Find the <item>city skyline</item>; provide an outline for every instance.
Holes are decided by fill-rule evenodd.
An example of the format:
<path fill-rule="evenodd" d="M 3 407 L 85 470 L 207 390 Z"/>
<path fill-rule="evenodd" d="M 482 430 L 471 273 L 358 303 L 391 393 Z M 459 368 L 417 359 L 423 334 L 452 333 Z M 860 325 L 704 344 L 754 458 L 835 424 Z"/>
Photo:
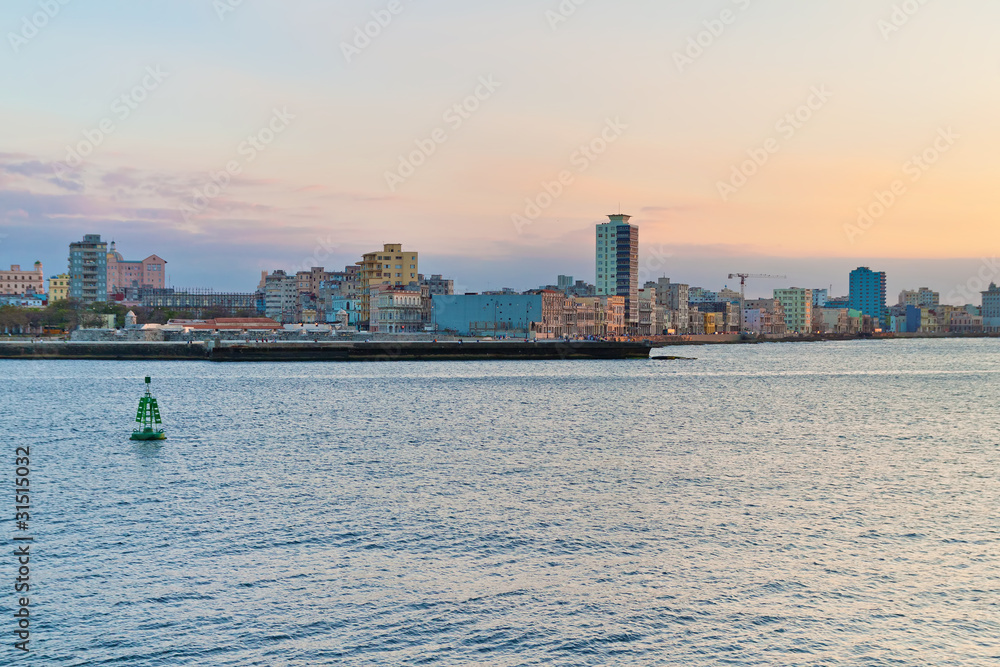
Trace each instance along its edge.
<path fill-rule="evenodd" d="M 1000 263 L 994 257 L 971 260 L 929 260 L 918 263 L 892 258 L 868 262 L 887 273 L 887 295 L 928 285 L 941 294 L 941 302 L 953 305 L 976 303 L 983 288 L 1000 279 Z M 657 247 L 648 252 L 640 243 L 638 286 L 665 276 L 675 282 L 717 290 L 738 287 L 740 281 L 728 279 L 727 260 L 719 260 L 719 269 L 706 266 L 702 257 L 679 258 Z M 782 280 L 748 281 L 747 298 L 770 298 L 774 288 L 810 285 L 812 289 L 827 289 L 831 296 L 848 294 L 849 275 L 858 265 L 848 260 L 835 259 L 817 260 L 830 270 L 821 274 L 828 282 L 810 283 L 799 280 L 808 265 L 816 275 L 815 258 L 758 258 L 745 259 L 739 268 L 768 269 L 777 265 L 802 267 L 798 272 L 790 271 L 787 278 Z M 424 273 L 442 274 L 456 279 L 456 291 L 484 291 L 510 287 L 518 291 L 533 289 L 542 284 L 550 284 L 560 271 L 551 269 L 551 258 L 538 258 L 546 263 L 533 271 L 514 273 L 502 266 L 494 267 L 493 282 L 483 276 L 483 262 L 477 258 L 465 258 L 468 263 L 456 265 L 462 270 L 453 273 L 438 270 L 438 263 Z M 166 286 L 181 289 L 195 288 L 242 292 L 252 291 L 259 280 L 261 271 L 307 271 L 318 266 L 331 270 L 358 263 L 360 257 L 328 253 L 320 245 L 314 253 L 295 263 L 278 266 L 261 266 L 251 277 L 220 273 L 221 279 L 209 284 L 181 283 L 171 277 L 170 266 L 191 261 L 183 249 L 178 248 L 180 259 L 169 263 L 165 280 Z M 928 276 L 935 272 L 923 270 L 927 263 L 941 265 L 957 275 L 967 275 L 963 282 L 950 285 L 936 285 Z M 593 283 L 593 246 L 587 258 L 574 257 L 565 264 L 583 269 L 563 273 Z M 67 272 L 67 262 L 56 259 L 54 266 L 43 261 L 45 279 Z M 149 255 L 147 247 L 136 253 L 119 243 L 120 248 L 129 258 Z M 14 244 L 3 244 L 0 238 L 0 263 Z M 36 255 L 65 256 L 67 251 L 54 250 L 50 249 Z M 421 254 L 434 259 L 435 253 L 421 250 Z M 110 246 L 113 241 L 102 236 L 102 241 Z M 193 270 L 181 274 L 198 275 Z M 26 267 L 34 262 L 21 261 Z M 11 254 L 12 264 L 18 258 Z"/>
<path fill-rule="evenodd" d="M 467 290 L 535 287 L 564 272 L 594 282 L 592 228 L 620 203 L 642 230 L 639 265 L 649 275 L 719 289 L 733 271 L 788 274 L 788 286 L 829 287 L 846 294 L 848 273 L 859 265 L 887 271 L 889 293 L 928 284 L 947 296 L 977 278 L 1000 237 L 990 220 L 989 173 L 999 136 L 990 121 L 994 87 L 969 83 L 994 80 L 1000 47 L 985 35 L 1000 8 L 980 1 L 951 6 L 930 3 L 899 15 L 899 3 L 850 1 L 827 6 L 741 1 L 698 6 L 575 4 L 511 2 L 499 8 L 437 3 L 367 2 L 350 7 L 298 4 L 209 2 L 65 4 L 38 25 L 39 3 L 16 0 L 0 9 L 5 45 L 0 51 L 0 80 L 12 93 L 0 116 L 12 131 L 0 154 L 0 264 L 44 262 L 48 276 L 61 272 L 67 244 L 91 232 L 116 241 L 129 259 L 154 253 L 167 258 L 171 285 L 250 290 L 262 270 L 341 266 L 388 242 L 419 249 L 426 272 L 450 275 Z M 748 296 L 763 296 L 779 285 L 750 285 Z"/>

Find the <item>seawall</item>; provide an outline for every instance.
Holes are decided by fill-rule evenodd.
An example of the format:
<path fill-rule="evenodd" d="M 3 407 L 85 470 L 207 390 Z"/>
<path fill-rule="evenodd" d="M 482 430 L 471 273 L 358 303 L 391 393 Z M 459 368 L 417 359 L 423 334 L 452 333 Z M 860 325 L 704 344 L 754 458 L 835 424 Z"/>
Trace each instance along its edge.
<path fill-rule="evenodd" d="M 151 342 L 116 342 L 112 343 L 47 341 L 34 343 L 28 342 L 0 342 L 0 359 L 23 359 L 42 360 L 46 359 L 107 360 L 206 360 L 208 356 L 208 346 L 201 344 Z"/>
<path fill-rule="evenodd" d="M 0 342 L 0 358 L 15 359 L 147 360 L 192 360 L 226 362 L 437 361 L 496 360 L 629 359 L 647 359 L 653 345 L 642 343 L 572 341 L 550 341 L 534 343 L 499 341 L 495 342 L 375 342 L 227 343 L 218 344 L 158 342 L 126 342 L 104 343 L 82 342 Z"/>
<path fill-rule="evenodd" d="M 679 346 L 872 340 L 855 336 L 828 335 L 759 339 L 728 335 L 659 337 L 639 342 L 573 341 L 542 341 L 531 343 L 520 341 L 486 341 L 393 342 L 383 341 L 359 342 L 338 341 L 320 342 L 307 341 L 266 343 L 249 343 L 237 341 L 153 342 L 126 342 L 0 341 L 0 359 L 161 360 L 187 360 L 227 362 L 439 361 L 494 360 L 643 359 L 650 357 L 653 350 L 659 351 L 654 356 L 672 359 L 664 354 L 664 350 Z M 920 338 L 998 338 L 998 334 L 949 335 L 898 335 L 879 335 L 874 339 L 884 341 Z"/>

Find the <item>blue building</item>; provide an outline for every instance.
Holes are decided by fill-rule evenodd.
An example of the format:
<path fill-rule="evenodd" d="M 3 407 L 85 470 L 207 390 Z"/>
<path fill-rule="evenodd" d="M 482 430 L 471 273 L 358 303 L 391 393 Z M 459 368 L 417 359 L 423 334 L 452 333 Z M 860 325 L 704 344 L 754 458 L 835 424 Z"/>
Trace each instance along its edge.
<path fill-rule="evenodd" d="M 850 277 L 849 308 L 860 311 L 865 315 L 869 315 L 874 320 L 878 320 L 876 327 L 887 328 L 889 323 L 888 312 L 886 304 L 886 272 L 874 272 L 868 267 L 860 267 L 851 272 Z"/>
<path fill-rule="evenodd" d="M 822 307 L 834 309 L 850 309 L 850 301 L 849 297 L 839 297 L 837 298 L 828 298 Z"/>
<path fill-rule="evenodd" d="M 467 294 L 463 295 L 432 295 L 432 321 L 438 331 L 461 335 L 484 336 L 526 336 L 533 330 L 532 323 L 541 322 L 543 297 L 539 294 Z"/>
<path fill-rule="evenodd" d="M 347 313 L 347 326 L 357 326 L 360 324 L 361 308 L 361 302 L 359 298 L 355 296 L 338 294 L 332 294 L 329 299 L 326 314 L 326 320 L 330 323 L 336 322 L 339 312 L 343 311 Z"/>
<path fill-rule="evenodd" d="M 915 333 L 920 330 L 922 318 L 922 309 L 919 307 L 911 305 L 906 305 L 906 323 L 905 332 L 910 333 Z"/>

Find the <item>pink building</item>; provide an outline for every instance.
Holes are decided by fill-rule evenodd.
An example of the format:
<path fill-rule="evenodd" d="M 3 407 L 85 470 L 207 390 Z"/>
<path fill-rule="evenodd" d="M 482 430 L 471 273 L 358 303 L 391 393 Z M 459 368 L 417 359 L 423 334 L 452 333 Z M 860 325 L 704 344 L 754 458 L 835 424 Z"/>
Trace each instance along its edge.
<path fill-rule="evenodd" d="M 107 257 L 107 288 L 108 294 L 122 294 L 126 288 L 134 287 L 165 288 L 165 270 L 166 260 L 156 255 L 151 255 L 142 261 L 132 261 L 124 260 L 122 255 L 116 249 L 116 244 L 112 241 Z"/>
<path fill-rule="evenodd" d="M 11 265 L 10 271 L 0 271 L 0 294 L 9 295 L 45 294 L 43 271 L 41 262 L 36 261 L 32 269 L 23 271 L 19 265 Z"/>

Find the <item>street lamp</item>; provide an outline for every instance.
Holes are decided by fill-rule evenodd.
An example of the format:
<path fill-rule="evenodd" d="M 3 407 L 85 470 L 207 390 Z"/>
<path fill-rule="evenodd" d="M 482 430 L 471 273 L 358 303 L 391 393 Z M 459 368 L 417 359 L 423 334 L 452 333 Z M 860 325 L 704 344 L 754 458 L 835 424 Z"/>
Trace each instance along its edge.
<path fill-rule="evenodd" d="M 494 311 L 493 326 L 494 331 L 493 336 L 494 340 L 497 336 L 498 327 L 497 323 L 498 313 L 498 302 L 495 295 L 493 298 Z M 488 309 L 488 305 L 482 306 L 482 310 L 486 311 Z"/>

